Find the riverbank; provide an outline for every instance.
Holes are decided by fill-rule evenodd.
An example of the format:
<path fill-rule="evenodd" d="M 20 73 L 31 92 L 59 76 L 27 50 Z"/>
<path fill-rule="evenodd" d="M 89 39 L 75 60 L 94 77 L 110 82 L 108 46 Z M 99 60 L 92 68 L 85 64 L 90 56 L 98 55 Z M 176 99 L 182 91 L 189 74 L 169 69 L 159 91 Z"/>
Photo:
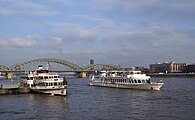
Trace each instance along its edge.
<path fill-rule="evenodd" d="M 188 78 L 195 78 L 195 73 L 165 73 L 161 74 L 157 73 L 148 73 L 150 74 L 146 74 L 152 77 L 170 77 L 174 78 L 175 77 Z"/>

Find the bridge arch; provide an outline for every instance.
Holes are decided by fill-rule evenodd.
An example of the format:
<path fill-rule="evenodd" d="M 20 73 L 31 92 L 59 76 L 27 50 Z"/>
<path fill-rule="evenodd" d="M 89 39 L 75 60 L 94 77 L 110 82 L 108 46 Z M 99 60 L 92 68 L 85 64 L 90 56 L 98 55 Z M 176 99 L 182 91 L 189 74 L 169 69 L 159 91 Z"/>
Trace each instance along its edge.
<path fill-rule="evenodd" d="M 34 59 L 23 63 L 14 65 L 10 67 L 9 66 L 10 70 L 21 70 L 23 65 L 25 65 L 35 62 L 52 62 L 67 66 L 68 67 L 74 70 L 79 70 L 83 69 L 79 66 L 71 62 L 59 59 L 49 58 L 42 58 L 38 59 Z"/>
<path fill-rule="evenodd" d="M 9 70 L 9 67 L 5 66 L 0 64 L 0 70 Z"/>
<path fill-rule="evenodd" d="M 99 67 L 103 67 L 100 69 L 114 70 L 120 70 L 121 68 L 122 67 L 112 64 L 93 64 L 91 65 L 83 66 L 83 70 L 88 70 L 93 69 L 97 70 L 94 68 Z"/>

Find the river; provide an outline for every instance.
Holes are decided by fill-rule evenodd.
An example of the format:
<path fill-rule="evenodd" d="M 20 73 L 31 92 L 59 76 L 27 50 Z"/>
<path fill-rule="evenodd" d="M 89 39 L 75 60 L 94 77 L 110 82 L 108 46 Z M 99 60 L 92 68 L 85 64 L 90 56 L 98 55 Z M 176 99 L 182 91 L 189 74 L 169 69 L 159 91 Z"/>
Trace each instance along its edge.
<path fill-rule="evenodd" d="M 158 80 L 163 79 L 164 85 L 160 91 L 140 90 L 121 89 L 90 86 L 87 85 L 87 79 L 80 79 L 77 78 L 73 79 L 68 79 L 68 94 L 66 97 L 58 96 L 51 96 L 40 94 L 18 94 L 0 95 L 0 119 L 3 120 L 64 120 L 195 120 L 195 79 L 187 78 L 154 78 L 151 80 Z M 6 80 L 0 80 L 1 82 Z"/>

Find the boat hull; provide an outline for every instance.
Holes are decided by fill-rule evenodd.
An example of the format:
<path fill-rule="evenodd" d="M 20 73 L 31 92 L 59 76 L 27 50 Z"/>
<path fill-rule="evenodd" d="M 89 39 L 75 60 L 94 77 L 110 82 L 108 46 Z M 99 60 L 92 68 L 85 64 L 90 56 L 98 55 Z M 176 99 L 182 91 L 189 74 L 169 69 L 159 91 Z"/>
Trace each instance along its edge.
<path fill-rule="evenodd" d="M 66 88 L 50 89 L 39 89 L 31 88 L 31 91 L 34 92 L 46 94 L 52 95 L 56 96 L 54 95 L 59 96 L 66 96 L 67 95 L 67 91 Z"/>
<path fill-rule="evenodd" d="M 110 83 L 105 83 L 97 81 L 91 81 L 87 84 L 91 86 L 97 86 L 108 87 L 121 88 L 130 89 L 134 89 L 149 90 L 160 90 L 160 89 L 164 83 L 153 83 L 147 84 L 149 83 L 143 84 L 124 84 Z"/>

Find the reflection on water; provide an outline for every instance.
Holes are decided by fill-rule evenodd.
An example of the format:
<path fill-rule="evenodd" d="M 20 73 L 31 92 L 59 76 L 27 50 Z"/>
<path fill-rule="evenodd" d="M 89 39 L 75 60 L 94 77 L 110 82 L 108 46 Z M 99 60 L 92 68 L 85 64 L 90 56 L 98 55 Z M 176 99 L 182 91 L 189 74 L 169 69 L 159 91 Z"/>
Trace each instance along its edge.
<path fill-rule="evenodd" d="M 27 110 L 28 108 L 30 113 L 31 111 L 31 116 L 36 116 L 36 119 L 40 119 L 45 118 L 49 119 L 58 118 L 63 118 L 63 115 L 65 111 L 66 105 L 66 97 L 53 96 L 49 96 L 41 94 L 30 94 L 28 98 L 27 105 Z"/>
<path fill-rule="evenodd" d="M 73 120 L 88 120 L 94 119 L 103 120 L 134 119 L 154 120 L 158 119 L 161 120 L 170 119 L 174 120 L 183 119 L 194 119 L 195 117 L 194 113 L 195 109 L 195 100 L 195 79 L 190 79 L 184 78 L 180 79 L 172 78 L 167 78 L 163 80 L 165 84 L 161 91 L 139 90 L 120 89 L 114 88 L 110 88 L 90 86 L 87 85 L 87 79 L 68 79 L 68 96 L 64 97 L 58 96 L 51 96 L 40 94 L 28 94 L 8 95 L 4 95 L 0 96 L 0 116 L 1 120 L 6 119 L 4 120 L 21 119 L 34 119 L 38 120 L 42 119 L 55 120 L 62 120 L 66 119 Z"/>

